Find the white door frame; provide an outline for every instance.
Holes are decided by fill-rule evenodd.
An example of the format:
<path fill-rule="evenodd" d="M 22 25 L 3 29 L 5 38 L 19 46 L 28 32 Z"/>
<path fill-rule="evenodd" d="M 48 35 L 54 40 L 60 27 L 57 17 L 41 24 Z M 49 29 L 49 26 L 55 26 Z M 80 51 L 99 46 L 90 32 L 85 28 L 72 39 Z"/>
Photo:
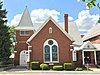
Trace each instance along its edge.
<path fill-rule="evenodd" d="M 27 66 L 27 61 L 26 50 L 22 50 L 20 53 L 20 66 Z"/>
<path fill-rule="evenodd" d="M 83 66 L 85 64 L 84 57 L 84 52 L 89 51 L 89 52 L 93 51 L 94 53 L 94 57 L 95 63 L 93 64 L 97 64 L 96 55 L 96 50 L 90 50 L 92 51 L 88 50 L 82 50 L 82 54 Z"/>

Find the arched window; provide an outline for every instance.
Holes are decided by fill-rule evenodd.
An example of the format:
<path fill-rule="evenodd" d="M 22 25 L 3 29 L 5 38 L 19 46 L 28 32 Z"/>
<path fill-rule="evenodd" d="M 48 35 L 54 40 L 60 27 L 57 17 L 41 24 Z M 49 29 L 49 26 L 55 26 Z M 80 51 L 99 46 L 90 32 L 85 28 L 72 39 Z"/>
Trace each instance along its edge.
<path fill-rule="evenodd" d="M 49 27 L 49 33 L 52 33 L 52 27 Z"/>
<path fill-rule="evenodd" d="M 59 60 L 58 55 L 59 55 L 58 52 L 58 43 L 53 39 L 49 39 L 45 41 L 44 46 L 44 62 L 47 63 L 52 63 L 50 62 L 54 63 L 58 63 L 59 62 L 58 58 Z"/>
<path fill-rule="evenodd" d="M 45 49 L 44 55 L 45 57 L 45 61 L 50 61 L 50 48 L 47 44 L 44 49 Z"/>
<path fill-rule="evenodd" d="M 52 47 L 52 61 L 57 61 L 58 57 L 56 56 L 58 56 L 57 47 L 58 46 L 54 45 Z"/>

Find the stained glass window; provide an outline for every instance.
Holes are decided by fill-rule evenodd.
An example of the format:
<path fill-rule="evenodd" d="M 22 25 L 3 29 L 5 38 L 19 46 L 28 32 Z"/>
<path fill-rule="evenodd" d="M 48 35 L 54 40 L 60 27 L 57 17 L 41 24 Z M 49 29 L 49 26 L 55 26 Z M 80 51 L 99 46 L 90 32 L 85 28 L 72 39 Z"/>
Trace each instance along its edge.
<path fill-rule="evenodd" d="M 57 52 L 57 47 L 58 46 L 54 45 L 52 47 L 52 61 L 57 61 L 58 57 Z"/>
<path fill-rule="evenodd" d="M 44 52 L 45 56 L 45 61 L 50 61 L 50 48 L 47 44 L 45 47 L 45 54 Z"/>
<path fill-rule="evenodd" d="M 52 39 L 47 40 L 44 44 L 44 62 L 48 63 L 53 62 L 54 63 L 58 62 L 58 45 L 56 41 Z"/>

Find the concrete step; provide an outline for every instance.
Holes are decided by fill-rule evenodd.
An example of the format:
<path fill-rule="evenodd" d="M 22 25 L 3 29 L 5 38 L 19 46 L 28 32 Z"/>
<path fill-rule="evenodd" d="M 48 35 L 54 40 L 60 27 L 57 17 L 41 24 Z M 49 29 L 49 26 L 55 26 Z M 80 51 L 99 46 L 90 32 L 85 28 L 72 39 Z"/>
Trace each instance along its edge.
<path fill-rule="evenodd" d="M 87 64 L 89 65 L 85 65 L 85 67 L 92 68 L 96 68 L 98 67 L 94 64 Z"/>

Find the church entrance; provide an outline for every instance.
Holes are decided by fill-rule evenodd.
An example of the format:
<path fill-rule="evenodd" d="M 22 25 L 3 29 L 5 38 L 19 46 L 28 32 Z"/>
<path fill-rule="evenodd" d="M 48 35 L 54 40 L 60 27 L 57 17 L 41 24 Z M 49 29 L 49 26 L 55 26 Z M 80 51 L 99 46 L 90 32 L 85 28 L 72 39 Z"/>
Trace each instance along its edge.
<path fill-rule="evenodd" d="M 26 50 L 22 50 L 20 53 L 20 66 L 27 66 L 27 57 Z"/>
<path fill-rule="evenodd" d="M 84 63 L 87 64 L 91 64 L 91 53 L 89 52 L 84 52 Z"/>
<path fill-rule="evenodd" d="M 83 59 L 83 65 L 86 64 L 97 64 L 96 55 L 96 51 L 83 51 L 82 53 L 83 57 L 82 55 Z"/>

